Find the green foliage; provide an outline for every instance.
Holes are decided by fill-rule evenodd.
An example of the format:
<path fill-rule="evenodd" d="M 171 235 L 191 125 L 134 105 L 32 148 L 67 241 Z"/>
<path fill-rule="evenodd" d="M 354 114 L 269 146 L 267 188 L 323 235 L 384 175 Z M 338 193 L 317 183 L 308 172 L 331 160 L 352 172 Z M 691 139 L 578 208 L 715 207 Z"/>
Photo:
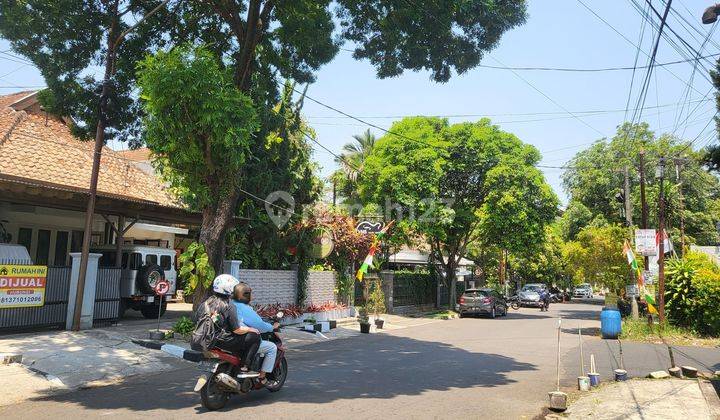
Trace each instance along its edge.
<path fill-rule="evenodd" d="M 614 198 L 623 186 L 623 168 L 628 165 L 631 189 L 630 193 L 633 210 L 633 223 L 637 226 L 641 224 L 639 169 L 639 155 L 641 150 L 645 151 L 645 173 L 650 221 L 657 220 L 657 207 L 659 192 L 659 179 L 655 177 L 655 170 L 660 156 L 672 157 L 680 154 L 688 159 L 681 170 L 684 211 L 680 206 L 678 182 L 673 162 L 669 162 L 666 171 L 667 225 L 678 227 L 681 210 L 685 220 L 686 234 L 691 242 L 706 245 L 717 243 L 717 234 L 714 225 L 720 218 L 717 211 L 720 194 L 720 181 L 703 169 L 703 153 L 693 151 L 688 143 L 670 134 L 658 135 L 651 131 L 647 123 L 633 125 L 626 123 L 619 127 L 615 136 L 610 140 L 600 140 L 588 148 L 578 153 L 568 164 L 568 168 L 563 175 L 563 185 L 569 196 L 567 239 L 572 240 L 577 226 L 599 216 L 611 223 L 624 223 L 622 204 Z M 590 218 L 583 207 L 590 211 Z"/>
<path fill-rule="evenodd" d="M 178 274 L 179 278 L 185 285 L 185 294 L 192 295 L 200 284 L 202 291 L 207 290 L 215 277 L 215 271 L 209 262 L 208 256 L 203 245 L 193 241 L 179 257 L 180 270 Z"/>
<path fill-rule="evenodd" d="M 524 144 L 514 135 L 503 131 L 486 119 L 473 123 L 449 124 L 444 118 L 412 117 L 394 123 L 391 130 L 396 135 L 387 135 L 378 140 L 365 163 L 365 175 L 360 184 L 361 197 L 367 202 L 383 206 L 387 197 L 392 197 L 392 204 L 401 209 L 390 216 L 399 220 L 398 227 L 411 229 L 428 241 L 435 261 L 448 260 L 443 264 L 449 280 L 454 284 L 458 257 L 464 255 L 469 244 L 481 238 L 483 243 L 513 250 L 524 249 L 542 241 L 545 227 L 555 218 L 557 199 L 535 166 L 541 157 L 534 147 Z M 453 287 L 449 298 L 454 299 Z"/>
<path fill-rule="evenodd" d="M 668 260 L 665 272 L 666 276 L 665 295 L 665 307 L 672 322 L 677 325 L 688 326 L 692 324 L 693 319 L 695 292 L 695 288 L 693 284 L 693 279 L 696 275 L 695 264 L 687 258 L 683 259 L 676 258 Z"/>
<path fill-rule="evenodd" d="M 366 304 L 366 308 L 368 312 L 373 314 L 377 316 L 383 313 L 385 313 L 386 309 L 385 304 L 385 297 L 382 289 L 380 279 L 372 282 L 371 288 Z"/>
<path fill-rule="evenodd" d="M 423 304 L 427 302 L 426 297 L 435 295 L 437 285 L 435 279 L 434 274 L 428 271 L 396 270 L 393 274 L 394 289 L 403 294 L 402 299 L 402 304 Z M 399 300 L 401 296 L 394 295 L 395 301 Z"/>
<path fill-rule="evenodd" d="M 71 117 L 75 123 L 71 126 L 75 134 L 83 138 L 94 137 L 97 123 L 100 88 L 102 81 L 102 74 L 96 76 L 98 65 L 103 67 L 112 23 L 116 25 L 113 42 L 117 36 L 158 4 L 158 0 L 126 0 L 117 2 L 117 8 L 113 7 L 113 3 L 99 0 L 74 1 L 70 0 L 55 0 L 51 1 L 31 0 L 26 1 L 2 0 L 0 4 L 0 37 L 9 41 L 13 50 L 30 60 L 40 71 L 48 87 L 40 98 L 45 109 L 54 114 Z M 141 109 L 138 105 L 135 90 L 135 64 L 148 53 L 163 47 L 169 41 L 158 33 L 158 29 L 168 24 L 170 11 L 163 9 L 143 22 L 118 49 L 114 75 L 108 97 L 106 140 L 117 139 L 130 142 L 132 147 L 142 144 Z"/>
<path fill-rule="evenodd" d="M 157 158 L 156 162 L 173 186 L 182 188 L 192 193 L 197 208 L 201 209 L 233 196 L 241 180 L 240 174 L 246 160 L 251 137 L 258 127 L 256 112 L 250 99 L 233 85 L 232 73 L 221 67 L 216 56 L 205 48 L 182 47 L 150 56 L 138 64 L 138 83 L 141 89 L 141 96 L 147 115 L 145 119 L 146 137 L 147 144 Z"/>
<path fill-rule="evenodd" d="M 528 248 L 520 252 L 513 253 L 509 255 L 509 265 L 514 272 L 526 283 L 533 282 L 538 282 L 550 285 L 554 284 L 565 287 L 564 283 L 567 275 L 566 266 L 566 262 L 563 256 L 563 250 L 564 242 L 553 230 L 549 225 L 545 230 L 544 236 L 539 244 Z"/>
<path fill-rule="evenodd" d="M 674 324 L 687 327 L 701 334 L 716 336 L 720 335 L 720 283 L 720 269 L 704 254 L 690 252 L 681 260 L 672 260 L 668 261 L 666 292 L 666 308 L 669 320 Z"/>
<path fill-rule="evenodd" d="M 622 251 L 624 241 L 627 236 L 627 230 L 620 225 L 607 225 L 603 226 L 587 226 L 578 233 L 576 240 L 564 244 L 562 252 L 565 260 L 567 270 L 575 284 L 584 283 L 589 283 L 606 287 L 619 294 L 624 288 L 625 284 L 629 284 L 632 275 Z"/>
<path fill-rule="evenodd" d="M 593 219 L 593 214 L 585 205 L 577 201 L 571 201 L 556 224 L 558 225 L 559 232 L 564 240 L 570 241 L 575 239 L 582 228 L 590 224 Z"/>
<path fill-rule="evenodd" d="M 172 330 L 176 333 L 181 335 L 186 338 L 192 334 L 195 328 L 195 324 L 190 318 L 186 316 L 182 316 L 182 317 L 178 319 L 176 323 L 173 325 Z"/>
<path fill-rule="evenodd" d="M 343 147 L 340 157 L 335 160 L 341 167 L 331 175 L 331 180 L 334 184 L 337 194 L 344 197 L 343 204 L 351 205 L 360 203 L 358 191 L 359 180 L 363 175 L 364 164 L 366 159 L 371 153 L 376 141 L 376 137 L 368 129 L 361 135 L 353 135 L 354 142 L 345 144 Z"/>

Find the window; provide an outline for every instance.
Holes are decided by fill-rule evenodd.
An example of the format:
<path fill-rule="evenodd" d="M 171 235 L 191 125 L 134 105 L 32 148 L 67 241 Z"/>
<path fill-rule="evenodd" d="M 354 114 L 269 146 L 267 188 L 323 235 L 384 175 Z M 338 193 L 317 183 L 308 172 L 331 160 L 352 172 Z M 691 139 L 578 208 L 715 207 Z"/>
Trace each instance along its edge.
<path fill-rule="evenodd" d="M 131 270 L 137 270 L 141 267 L 142 263 L 142 256 L 140 253 L 134 252 L 135 253 L 131 253 L 129 258 L 128 267 Z"/>
<path fill-rule="evenodd" d="M 99 266 L 102 267 L 115 267 L 115 262 L 116 252 L 114 251 L 103 251 L 99 260 Z"/>
<path fill-rule="evenodd" d="M 69 232 L 65 231 L 58 231 L 56 235 L 54 262 L 54 266 L 66 266 L 67 262 L 68 248 L 68 244 Z"/>
<path fill-rule="evenodd" d="M 35 264 L 40 265 L 47 265 L 49 257 L 51 231 L 42 229 L 38 230 L 38 241 L 36 253 Z"/>
<path fill-rule="evenodd" d="M 166 255 L 162 255 L 161 257 L 160 255 L 160 265 L 163 270 L 170 270 L 172 267 L 172 259 L 171 257 Z"/>
<path fill-rule="evenodd" d="M 82 245 L 84 233 L 83 231 L 72 231 L 71 242 L 71 252 L 80 252 L 82 248 Z"/>
<path fill-rule="evenodd" d="M 145 262 L 147 265 L 156 264 L 157 264 L 157 255 L 149 254 L 147 254 L 145 258 Z"/>
<path fill-rule="evenodd" d="M 17 244 L 24 246 L 30 253 L 32 241 L 32 228 L 19 228 L 18 237 Z"/>

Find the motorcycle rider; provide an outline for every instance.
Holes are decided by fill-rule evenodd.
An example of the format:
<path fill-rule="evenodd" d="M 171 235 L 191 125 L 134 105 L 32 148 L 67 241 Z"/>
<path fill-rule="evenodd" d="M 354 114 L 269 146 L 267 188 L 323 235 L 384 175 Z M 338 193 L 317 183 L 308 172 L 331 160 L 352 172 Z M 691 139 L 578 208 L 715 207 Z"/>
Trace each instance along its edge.
<path fill-rule="evenodd" d="M 250 305 L 252 297 L 252 290 L 250 286 L 243 282 L 241 282 L 234 287 L 233 296 L 233 303 L 237 311 L 237 317 L 240 322 L 250 327 L 257 329 L 262 333 L 271 332 L 279 327 L 278 321 L 273 324 L 264 321 Z M 266 374 L 274 369 L 277 352 L 277 347 L 275 343 L 267 340 L 261 340 L 259 346 L 258 353 L 265 355 L 258 377 L 258 382 L 263 385 L 266 381 Z"/>
<path fill-rule="evenodd" d="M 546 311 L 549 309 L 550 299 L 550 293 L 547 288 L 543 288 L 540 292 L 541 311 Z"/>
<path fill-rule="evenodd" d="M 260 343 L 260 335 L 257 329 L 242 324 L 238 318 L 236 309 L 230 302 L 234 287 L 239 284 L 239 280 L 229 274 L 220 274 L 213 280 L 213 294 L 197 309 L 196 319 L 201 319 L 206 310 L 213 314 L 216 318 L 215 324 L 219 326 L 221 330 L 214 342 L 214 347 L 227 351 L 240 356 L 245 364 L 242 370 L 247 371 L 258 350 Z"/>

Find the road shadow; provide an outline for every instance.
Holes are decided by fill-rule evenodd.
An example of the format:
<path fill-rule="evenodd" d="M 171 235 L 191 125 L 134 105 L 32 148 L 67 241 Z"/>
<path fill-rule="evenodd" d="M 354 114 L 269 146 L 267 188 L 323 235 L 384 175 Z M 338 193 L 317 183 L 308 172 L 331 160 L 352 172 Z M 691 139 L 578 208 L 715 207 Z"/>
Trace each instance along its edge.
<path fill-rule="evenodd" d="M 600 337 L 601 329 L 598 327 L 582 327 L 582 333 L 583 337 Z M 577 327 L 572 327 L 570 328 L 563 328 L 561 329 L 563 333 L 577 335 L 580 333 Z"/>
<path fill-rule="evenodd" d="M 562 309 L 556 312 L 556 316 L 559 316 L 565 319 L 569 319 L 599 321 L 600 319 L 600 310 L 574 310 Z"/>
<path fill-rule="evenodd" d="M 302 348 L 302 352 L 291 352 L 288 357 L 289 373 L 285 388 L 276 394 L 264 390 L 233 397 L 225 410 L 273 403 L 324 404 L 339 400 L 368 399 L 375 398 L 388 399 L 403 395 L 418 395 L 433 391 L 445 391 L 457 388 L 488 388 L 506 385 L 516 382 L 509 375 L 514 372 L 536 370 L 537 366 L 498 354 L 475 353 L 444 343 L 419 340 L 383 334 L 364 336 L 309 345 Z M 196 406 L 200 413 L 199 395 L 191 391 L 199 373 L 193 368 L 163 374 L 131 379 L 119 385 L 50 396 L 34 400 L 32 404 L 41 404 L 45 401 L 79 405 L 87 409 L 100 410 L 124 409 L 141 412 L 153 410 L 175 410 Z"/>

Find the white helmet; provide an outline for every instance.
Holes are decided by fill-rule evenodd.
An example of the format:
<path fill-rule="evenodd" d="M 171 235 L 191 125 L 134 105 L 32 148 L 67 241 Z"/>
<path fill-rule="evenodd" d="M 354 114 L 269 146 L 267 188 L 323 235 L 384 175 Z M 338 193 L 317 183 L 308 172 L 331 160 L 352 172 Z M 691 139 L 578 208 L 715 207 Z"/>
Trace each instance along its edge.
<path fill-rule="evenodd" d="M 216 277 L 213 282 L 213 290 L 215 293 L 227 296 L 231 296 L 234 288 L 240 281 L 233 276 L 228 274 L 221 274 Z"/>

